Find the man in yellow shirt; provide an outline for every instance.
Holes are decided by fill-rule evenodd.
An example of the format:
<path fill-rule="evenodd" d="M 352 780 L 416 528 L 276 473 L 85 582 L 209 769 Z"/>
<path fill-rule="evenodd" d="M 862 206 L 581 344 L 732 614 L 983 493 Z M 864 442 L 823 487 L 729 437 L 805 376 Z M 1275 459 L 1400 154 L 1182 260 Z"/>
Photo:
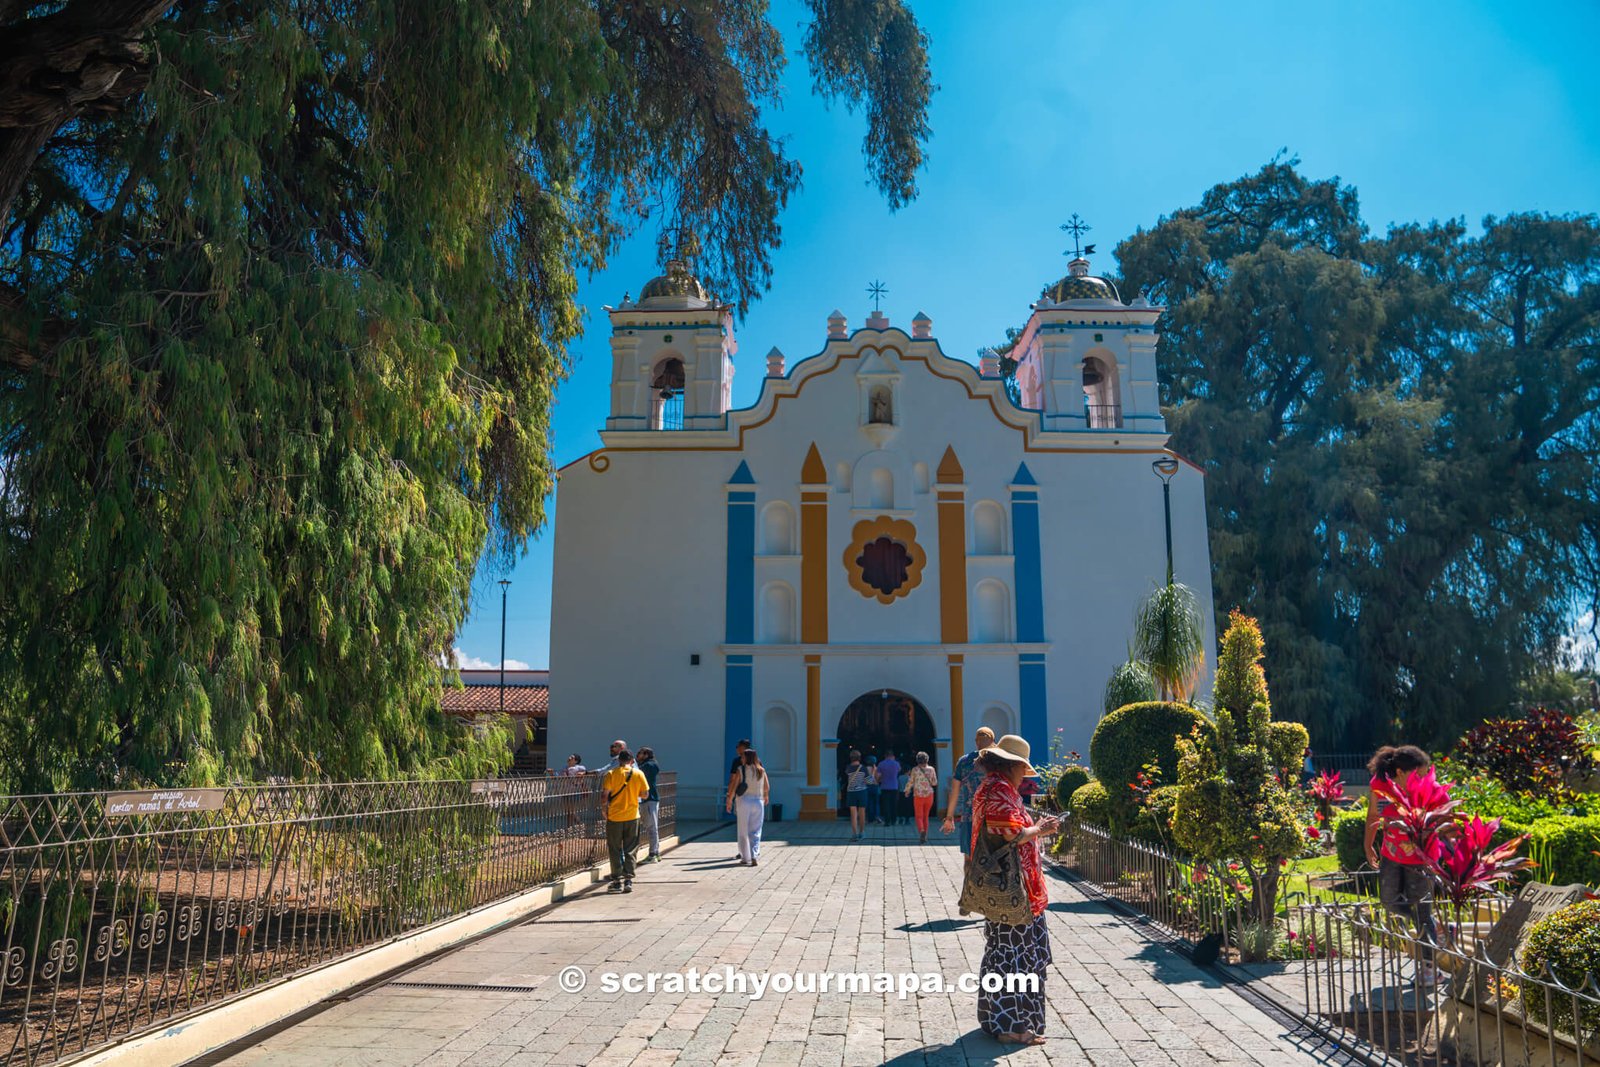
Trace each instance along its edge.
<path fill-rule="evenodd" d="M 632 753 L 624 748 L 616 754 L 617 766 L 607 772 L 602 780 L 601 787 L 607 820 L 607 836 L 611 883 L 608 891 L 612 893 L 631 893 L 639 835 L 640 801 L 650 793 L 647 776 L 635 767 Z"/>

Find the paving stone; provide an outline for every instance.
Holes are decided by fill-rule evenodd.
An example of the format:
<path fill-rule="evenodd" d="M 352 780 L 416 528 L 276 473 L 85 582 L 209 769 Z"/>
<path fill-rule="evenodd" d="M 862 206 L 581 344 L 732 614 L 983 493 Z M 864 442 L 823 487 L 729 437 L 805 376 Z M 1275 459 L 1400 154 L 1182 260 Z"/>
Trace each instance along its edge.
<path fill-rule="evenodd" d="M 1033 1049 L 1007 1049 L 977 1030 L 975 994 L 823 990 L 802 983 L 815 974 L 939 974 L 949 983 L 978 966 L 983 947 L 982 923 L 955 916 L 961 859 L 950 844 L 917 845 L 914 827 L 873 828 L 865 842 L 852 845 L 838 824 L 769 824 L 759 869 L 741 869 L 731 862 L 731 828 L 681 847 L 640 872 L 633 895 L 584 893 L 532 923 L 502 931 L 408 973 L 407 980 L 533 986 L 527 993 L 379 987 L 272 1036 L 225 1062 L 231 1067 L 354 1064 L 508 1067 L 717 1065 L 759 1067 L 893 1063 L 896 1067 L 1061 1064 L 1089 1067 L 1304 1067 L 1325 1061 L 1291 1040 L 1277 1024 L 1208 972 L 1169 952 L 1062 881 L 1052 880 L 1049 922 L 1055 962 L 1047 976 L 1048 1043 Z M 722 975 L 726 966 L 747 973 L 747 988 L 606 992 L 603 974 Z M 586 968 L 588 983 L 580 994 L 563 992 L 553 977 L 569 964 Z M 794 989 L 767 988 L 756 1000 L 749 976 L 794 974 Z"/>

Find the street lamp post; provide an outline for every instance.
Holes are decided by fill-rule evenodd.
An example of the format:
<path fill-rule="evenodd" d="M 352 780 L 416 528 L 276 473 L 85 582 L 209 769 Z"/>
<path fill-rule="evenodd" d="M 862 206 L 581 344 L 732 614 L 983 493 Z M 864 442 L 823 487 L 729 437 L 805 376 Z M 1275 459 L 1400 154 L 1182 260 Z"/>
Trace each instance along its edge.
<path fill-rule="evenodd" d="M 501 588 L 501 716 L 506 712 L 506 587 L 511 584 L 509 577 L 503 577 L 500 582 Z"/>
<path fill-rule="evenodd" d="M 1168 585 L 1172 584 L 1174 576 L 1170 491 L 1171 480 L 1180 469 L 1179 461 L 1170 456 L 1165 456 L 1152 462 L 1152 471 L 1162 480 L 1165 521 L 1165 535 L 1167 568 L 1166 572 Z"/>

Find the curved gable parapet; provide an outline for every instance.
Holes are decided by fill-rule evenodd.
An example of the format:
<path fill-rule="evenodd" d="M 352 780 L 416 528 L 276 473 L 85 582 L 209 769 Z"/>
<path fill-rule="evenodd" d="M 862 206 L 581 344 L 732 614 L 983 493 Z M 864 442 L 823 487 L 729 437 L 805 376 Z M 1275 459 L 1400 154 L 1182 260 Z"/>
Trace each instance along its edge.
<path fill-rule="evenodd" d="M 934 338 L 914 338 L 895 326 L 884 329 L 866 327 L 828 341 L 820 351 L 793 364 L 782 377 L 769 376 L 762 379 L 762 390 L 754 405 L 726 412 L 720 427 L 669 432 L 620 430 L 603 431 L 602 436 L 606 449 L 695 450 L 743 448 L 744 436 L 771 421 L 779 409 L 802 395 L 809 382 L 875 354 L 885 354 L 902 373 L 914 373 L 919 366 L 936 377 L 960 384 L 969 400 L 975 401 L 1002 425 L 1021 434 L 1027 450 L 1052 451 L 1109 450 L 1148 451 L 1162 447 L 1168 435 L 1130 430 L 1122 439 L 1108 439 L 1103 430 L 1090 433 L 1046 427 L 1040 411 L 1020 407 L 1011 401 L 1002 378 L 982 376 L 975 365 L 946 355 Z"/>

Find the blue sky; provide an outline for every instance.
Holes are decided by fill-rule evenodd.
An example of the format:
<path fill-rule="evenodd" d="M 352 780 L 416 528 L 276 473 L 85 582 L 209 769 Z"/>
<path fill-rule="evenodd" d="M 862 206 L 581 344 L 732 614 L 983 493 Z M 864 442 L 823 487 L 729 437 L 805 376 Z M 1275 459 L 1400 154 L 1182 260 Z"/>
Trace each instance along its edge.
<path fill-rule="evenodd" d="M 786 208 L 771 290 L 737 326 L 736 407 L 755 402 L 768 349 L 777 344 L 793 362 L 821 348 L 827 314 L 837 306 L 857 325 L 871 305 L 863 290 L 876 277 L 889 286 L 884 309 L 900 326 L 925 310 L 947 355 L 968 359 L 1023 320 L 1042 283 L 1064 273 L 1062 221 L 1076 211 L 1092 224 L 1097 268 L 1112 269 L 1111 251 L 1126 235 L 1196 201 L 1208 187 L 1256 170 L 1282 147 L 1299 156 L 1309 176 L 1337 176 L 1358 188 L 1366 222 L 1379 232 L 1391 223 L 1526 211 L 1600 210 L 1600 65 L 1592 61 L 1592 43 L 1600 37 L 1600 3 L 1554 3 L 1533 8 L 1483 3 L 1195 3 L 1097 4 L 1064 2 L 911 3 L 931 39 L 934 130 L 917 202 L 893 214 L 867 182 L 859 148 L 866 120 L 814 98 L 799 42 L 805 10 L 799 3 L 777 2 L 773 16 L 791 51 L 783 108 L 768 119 L 804 167 L 804 186 Z M 595 448 L 606 412 L 609 363 L 606 323 L 599 309 L 655 275 L 653 229 L 631 242 L 579 292 L 591 315 L 571 377 L 559 390 L 553 426 L 555 460 L 561 465 Z M 477 576 L 472 614 L 457 639 L 464 664 L 499 663 L 500 577 L 510 576 L 507 665 L 548 665 L 552 527 L 548 526 L 508 575 L 486 567 Z"/>

